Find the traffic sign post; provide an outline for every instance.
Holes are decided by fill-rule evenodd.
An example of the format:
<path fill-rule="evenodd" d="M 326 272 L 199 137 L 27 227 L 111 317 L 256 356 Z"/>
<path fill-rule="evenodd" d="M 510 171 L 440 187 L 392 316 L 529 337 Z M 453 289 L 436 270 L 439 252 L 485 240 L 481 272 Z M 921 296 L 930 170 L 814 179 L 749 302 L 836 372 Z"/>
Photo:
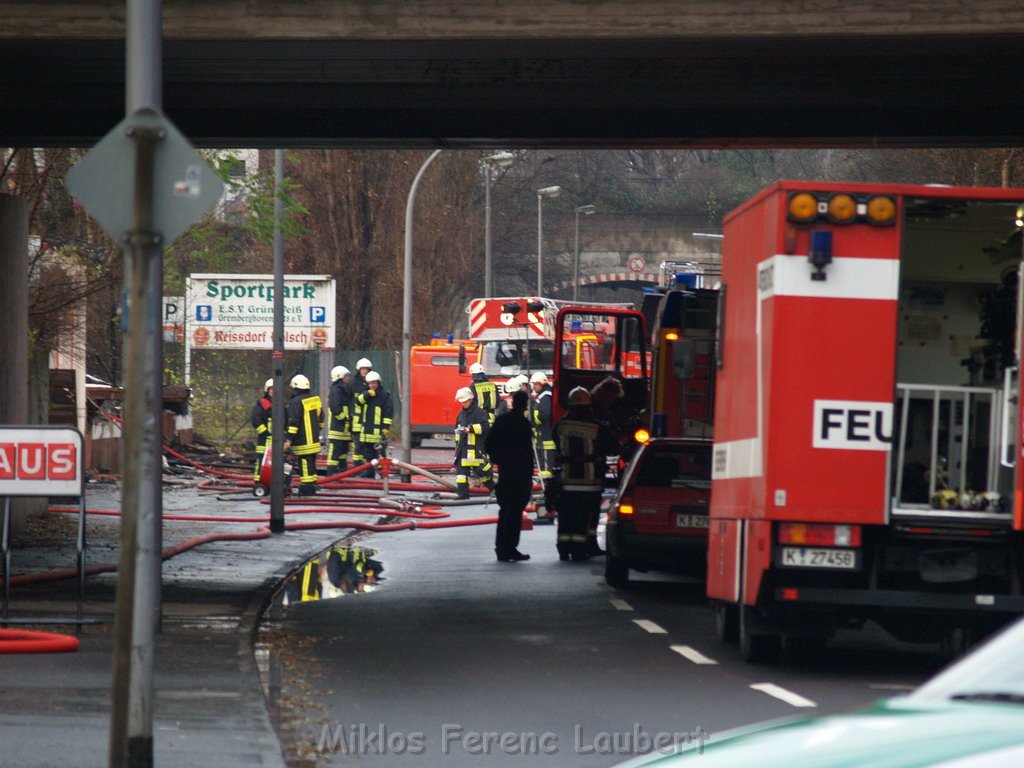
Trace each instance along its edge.
<path fill-rule="evenodd" d="M 122 520 L 114 635 L 115 647 L 111 713 L 110 762 L 112 768 L 153 765 L 153 646 L 160 605 L 160 555 L 162 527 L 161 446 L 162 378 L 162 245 L 172 241 L 222 197 L 224 185 L 169 120 L 153 108 L 134 111 L 100 141 L 67 175 L 66 187 L 113 237 L 127 244 L 129 255 L 126 274 L 129 315 L 125 344 L 125 421 L 129 428 L 123 430 Z"/>

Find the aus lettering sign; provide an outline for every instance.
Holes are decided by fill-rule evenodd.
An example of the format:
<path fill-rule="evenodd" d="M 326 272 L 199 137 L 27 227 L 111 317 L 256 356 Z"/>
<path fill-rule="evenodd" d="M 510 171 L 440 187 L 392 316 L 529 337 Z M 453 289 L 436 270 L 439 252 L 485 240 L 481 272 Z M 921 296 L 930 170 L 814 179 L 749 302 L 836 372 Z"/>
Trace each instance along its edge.
<path fill-rule="evenodd" d="M 20 426 L 16 427 L 0 427 L 0 496 L 80 496 L 84 490 L 84 444 L 81 434 L 75 429 L 63 427 Z"/>
<path fill-rule="evenodd" d="M 273 349 L 274 280 L 272 275 L 216 274 L 194 274 L 189 277 L 184 318 L 188 326 L 186 337 L 192 348 L 217 349 Z M 286 349 L 335 348 L 335 302 L 336 288 L 334 279 L 325 275 L 285 276 L 283 296 L 284 306 L 284 341 Z"/>

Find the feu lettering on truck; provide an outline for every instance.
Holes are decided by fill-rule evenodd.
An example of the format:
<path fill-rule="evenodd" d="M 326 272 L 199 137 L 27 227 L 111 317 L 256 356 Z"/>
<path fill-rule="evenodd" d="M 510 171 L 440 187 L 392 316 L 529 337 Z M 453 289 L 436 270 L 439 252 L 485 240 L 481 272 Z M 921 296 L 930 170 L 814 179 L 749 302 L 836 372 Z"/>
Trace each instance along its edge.
<path fill-rule="evenodd" d="M 814 448 L 856 450 L 889 450 L 892 440 L 892 423 L 893 403 L 884 402 L 826 400 L 814 400 L 814 411 L 812 444 Z"/>

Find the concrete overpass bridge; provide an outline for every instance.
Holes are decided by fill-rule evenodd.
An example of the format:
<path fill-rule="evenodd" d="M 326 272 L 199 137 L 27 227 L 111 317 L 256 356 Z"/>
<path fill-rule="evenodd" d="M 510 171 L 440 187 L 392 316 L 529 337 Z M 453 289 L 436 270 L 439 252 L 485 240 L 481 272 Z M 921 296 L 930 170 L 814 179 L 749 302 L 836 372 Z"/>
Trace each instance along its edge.
<path fill-rule="evenodd" d="M 166 112 L 197 144 L 211 146 L 616 146 L 1023 145 L 1024 6 L 1017 0 L 872 0 L 733 0 L 677 2 L 666 0 L 519 0 L 513 3 L 447 0 L 164 0 L 164 102 Z M 124 0 L 5 0 L 0 8 L 0 145 L 89 144 L 124 116 Z"/>

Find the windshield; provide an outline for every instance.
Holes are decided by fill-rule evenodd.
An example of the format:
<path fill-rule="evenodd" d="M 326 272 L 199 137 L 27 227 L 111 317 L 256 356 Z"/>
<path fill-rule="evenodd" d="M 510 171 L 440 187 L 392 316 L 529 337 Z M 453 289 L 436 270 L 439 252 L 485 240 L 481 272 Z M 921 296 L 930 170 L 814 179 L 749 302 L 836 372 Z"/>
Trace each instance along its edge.
<path fill-rule="evenodd" d="M 1019 621 L 981 647 L 947 669 L 908 696 L 909 701 L 932 701 L 946 699 L 969 701 L 998 701 L 1024 704 L 1024 619 Z"/>
<path fill-rule="evenodd" d="M 554 350 L 553 342 L 539 339 L 529 341 L 517 339 L 513 340 L 487 341 L 482 343 L 480 359 L 487 374 L 495 376 L 510 376 L 540 371 L 550 374 L 553 370 Z"/>

